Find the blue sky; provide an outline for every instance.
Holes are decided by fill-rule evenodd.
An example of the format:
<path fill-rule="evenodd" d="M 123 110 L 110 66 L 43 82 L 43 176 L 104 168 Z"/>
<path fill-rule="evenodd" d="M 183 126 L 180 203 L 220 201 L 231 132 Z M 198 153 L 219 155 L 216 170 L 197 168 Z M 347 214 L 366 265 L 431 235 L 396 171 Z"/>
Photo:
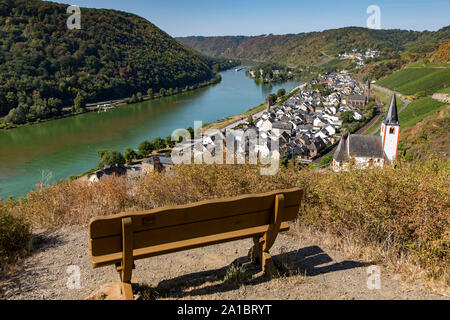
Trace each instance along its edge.
<path fill-rule="evenodd" d="M 128 0 L 69 0 L 56 2 L 67 3 L 84 7 L 115 9 L 134 13 L 144 17 L 171 35 L 176 36 L 202 35 L 206 36 L 221 35 L 242 35 L 281 34 L 317 31 L 348 26 L 366 26 L 366 21 L 369 16 L 366 12 L 368 5 L 378 5 L 381 10 L 381 29 L 388 29 L 427 30 L 434 31 L 450 24 L 450 0 L 431 0 L 427 1 L 409 0 L 390 1 L 386 0 L 311 0 L 307 1 L 299 0 Z"/>

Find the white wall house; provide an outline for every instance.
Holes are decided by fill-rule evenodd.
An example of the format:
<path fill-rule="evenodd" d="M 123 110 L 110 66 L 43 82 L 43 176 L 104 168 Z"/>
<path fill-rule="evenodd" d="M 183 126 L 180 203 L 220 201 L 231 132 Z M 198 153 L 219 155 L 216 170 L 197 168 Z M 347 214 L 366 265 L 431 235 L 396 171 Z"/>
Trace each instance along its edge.
<path fill-rule="evenodd" d="M 361 135 L 344 135 L 341 140 L 335 152 L 332 165 L 332 169 L 336 172 L 347 170 L 350 164 L 361 169 L 366 168 L 383 167 L 385 163 L 391 163 L 397 158 L 400 124 L 398 117 L 395 93 L 392 98 L 388 112 L 382 123 L 381 132 L 381 136 Z"/>

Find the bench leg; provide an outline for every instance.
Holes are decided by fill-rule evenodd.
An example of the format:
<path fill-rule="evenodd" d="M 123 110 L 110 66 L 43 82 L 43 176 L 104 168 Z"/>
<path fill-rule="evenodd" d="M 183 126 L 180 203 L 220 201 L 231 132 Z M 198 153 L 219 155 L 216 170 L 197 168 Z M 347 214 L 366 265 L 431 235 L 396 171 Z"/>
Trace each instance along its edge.
<path fill-rule="evenodd" d="M 121 282 L 121 288 L 122 294 L 125 300 L 134 300 L 134 295 L 133 295 L 131 282 Z"/>
<path fill-rule="evenodd" d="M 270 224 L 267 232 L 261 237 L 254 237 L 254 246 L 250 250 L 249 255 L 254 263 L 257 259 L 260 263 L 264 272 L 271 278 L 278 277 L 279 275 L 269 251 L 273 245 L 279 232 L 282 219 L 283 215 L 284 201 L 284 195 L 277 195 L 275 198 L 274 210 L 272 219 L 272 223 Z"/>
<path fill-rule="evenodd" d="M 133 261 L 133 245 L 132 222 L 131 217 L 122 219 L 123 256 L 120 268 L 118 270 L 120 273 L 121 286 L 122 290 L 122 294 L 125 300 L 132 300 L 134 299 L 131 282 L 132 277 Z"/>
<path fill-rule="evenodd" d="M 249 257 L 253 263 L 257 263 L 256 262 L 260 263 L 262 269 L 268 277 L 272 279 L 278 277 L 279 275 L 278 271 L 269 252 L 263 250 L 263 246 L 264 240 L 263 238 L 254 238 L 254 246 L 250 249 L 249 253 Z"/>

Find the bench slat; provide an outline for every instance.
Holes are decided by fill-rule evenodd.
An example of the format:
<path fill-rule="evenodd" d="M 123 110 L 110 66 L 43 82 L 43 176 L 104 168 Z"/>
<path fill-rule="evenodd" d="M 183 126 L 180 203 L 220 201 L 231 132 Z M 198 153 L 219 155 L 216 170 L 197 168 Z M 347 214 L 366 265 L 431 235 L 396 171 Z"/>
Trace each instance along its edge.
<path fill-rule="evenodd" d="M 98 217 L 92 220 L 90 224 L 90 239 L 97 239 L 115 236 L 121 236 L 121 223 L 123 217 L 132 217 L 133 223 L 133 231 L 137 232 L 190 223 L 228 217 L 243 214 L 269 210 L 273 210 L 275 196 L 281 193 L 285 195 L 285 207 L 298 205 L 303 193 L 298 187 L 293 189 L 281 190 L 255 195 L 247 195 L 226 199 L 204 201 L 186 205 L 160 208 L 142 212 L 124 213 L 110 216 Z"/>
<path fill-rule="evenodd" d="M 181 241 L 201 237 L 246 229 L 270 224 L 273 213 L 272 211 L 262 211 L 258 212 L 238 215 L 224 218 L 212 219 L 198 222 L 172 226 L 156 229 L 133 232 L 133 248 L 138 249 L 153 246 L 157 246 L 166 243 Z M 122 236 L 119 235 L 97 239 L 91 239 L 91 252 L 93 256 L 99 256 L 123 251 L 122 250 Z M 298 213 L 299 205 L 284 209 L 281 221 L 290 221 Z"/>
<path fill-rule="evenodd" d="M 211 245 L 237 240 L 243 239 L 263 234 L 270 227 L 266 225 L 236 231 L 196 238 L 182 241 L 174 242 L 161 245 L 133 250 L 133 256 L 135 260 L 171 253 Z M 94 257 L 92 259 L 94 268 L 97 268 L 115 264 L 120 262 L 122 258 L 122 252 Z M 287 222 L 283 222 L 280 227 L 280 231 L 285 231 L 289 230 L 289 226 Z"/>

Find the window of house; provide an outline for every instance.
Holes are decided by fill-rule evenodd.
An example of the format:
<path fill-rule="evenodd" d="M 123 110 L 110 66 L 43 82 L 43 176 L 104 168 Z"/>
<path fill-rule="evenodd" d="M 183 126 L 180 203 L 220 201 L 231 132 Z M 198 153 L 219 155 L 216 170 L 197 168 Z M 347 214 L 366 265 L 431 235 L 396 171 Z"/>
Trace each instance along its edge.
<path fill-rule="evenodd" d="M 391 127 L 389 132 L 390 134 L 394 134 L 395 132 L 395 128 L 393 127 Z"/>

